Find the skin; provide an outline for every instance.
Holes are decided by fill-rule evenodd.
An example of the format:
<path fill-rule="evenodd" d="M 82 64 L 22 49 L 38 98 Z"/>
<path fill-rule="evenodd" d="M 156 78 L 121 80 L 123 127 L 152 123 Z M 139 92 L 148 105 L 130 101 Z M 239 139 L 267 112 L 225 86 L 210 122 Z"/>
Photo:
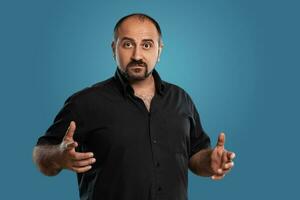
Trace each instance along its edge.
<path fill-rule="evenodd" d="M 119 68 L 123 73 L 127 74 L 129 82 L 134 90 L 135 95 L 143 100 L 147 109 L 150 110 L 151 100 L 155 93 L 155 88 L 154 79 L 151 73 L 159 59 L 163 46 L 155 26 L 150 21 L 146 19 L 142 21 L 134 16 L 125 20 L 121 25 L 117 31 L 117 37 L 111 44 L 114 58 Z M 78 144 L 73 138 L 76 129 L 76 125 L 72 120 L 60 145 L 40 145 L 35 147 L 33 151 L 33 159 L 42 173 L 49 176 L 53 176 L 57 174 L 63 169 L 67 169 L 79 173 L 83 173 L 91 169 L 91 165 L 96 162 L 92 151 L 83 153 L 74 151 Z M 200 176 L 210 176 L 215 180 L 221 179 L 230 171 L 234 164 L 233 161 L 235 154 L 225 149 L 225 133 L 220 133 L 216 146 L 212 149 L 204 149 L 193 155 L 189 161 L 189 167 L 191 171 Z"/>
<path fill-rule="evenodd" d="M 117 30 L 117 37 L 112 43 L 112 48 L 114 57 L 118 67 L 123 72 L 127 71 L 129 76 L 129 80 L 133 83 L 141 83 L 148 80 L 145 76 L 145 75 L 153 70 L 155 66 L 159 59 L 163 46 L 160 40 L 159 34 L 151 21 L 147 20 L 142 21 L 136 17 L 132 17 L 125 20 Z M 135 64 L 136 65 L 131 65 L 132 62 L 137 62 L 138 61 L 145 64 L 141 65 Z M 151 80 L 151 75 L 147 78 Z"/>
<path fill-rule="evenodd" d="M 135 95 L 143 100 L 147 109 L 150 110 L 150 106 L 152 98 L 155 92 L 155 88 L 154 79 L 151 73 L 158 61 L 163 47 L 159 34 L 154 24 L 150 21 L 146 19 L 142 20 L 136 17 L 132 17 L 125 20 L 117 30 L 117 37 L 112 43 L 112 49 L 115 60 L 119 69 L 124 73 L 128 74 L 128 79 L 133 89 L 134 89 Z"/>
<path fill-rule="evenodd" d="M 76 152 L 75 149 L 78 145 L 78 144 L 73 138 L 76 129 L 76 125 L 74 121 L 71 121 L 70 124 L 62 141 L 59 145 L 39 145 L 34 148 L 33 153 L 33 159 L 39 168 L 42 173 L 48 176 L 52 176 L 56 175 L 63 169 L 67 169 L 73 171 L 77 173 L 82 173 L 87 171 L 91 169 L 91 164 L 95 163 L 96 161 L 92 152 L 80 153 L 82 152 Z"/>
<path fill-rule="evenodd" d="M 223 178 L 230 171 L 234 165 L 233 159 L 235 158 L 235 153 L 230 151 L 225 150 L 225 135 L 224 133 L 220 133 L 216 146 L 212 149 L 210 148 L 204 149 L 195 154 L 190 158 L 189 163 L 189 167 L 191 171 L 198 175 L 203 176 L 209 176 L 214 180 L 219 180 Z"/>

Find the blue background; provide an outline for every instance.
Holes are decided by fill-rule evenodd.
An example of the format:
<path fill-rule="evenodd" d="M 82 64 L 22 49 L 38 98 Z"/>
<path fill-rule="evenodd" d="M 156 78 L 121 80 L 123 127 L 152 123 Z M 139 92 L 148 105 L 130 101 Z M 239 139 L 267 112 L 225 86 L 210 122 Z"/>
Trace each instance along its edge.
<path fill-rule="evenodd" d="M 234 169 L 224 180 L 216 182 L 209 179 L 189 174 L 189 200 L 228 199 L 297 199 L 299 187 L 299 116 L 300 106 L 299 81 L 300 13 L 300 2 L 291 0 L 279 1 L 255 0 L 250 1 L 237 0 L 159 1 L 125 0 L 113 1 L 53 0 L 49 1 L 35 0 L 20 1 L 15 0 L 5 1 L 1 0 L 0 8 L 1 35 L 0 39 L 1 93 L 1 166 L 1 199 L 79 199 L 75 173 L 65 171 L 54 177 L 46 177 L 39 173 L 32 162 L 31 153 L 37 139 L 48 127 L 68 96 L 85 87 L 109 77 L 114 73 L 115 67 L 110 48 L 113 26 L 120 17 L 133 12 L 144 12 L 158 20 L 162 28 L 165 46 L 160 63 L 157 68 L 163 79 L 181 86 L 191 95 L 200 113 L 203 125 L 215 144 L 218 134 L 223 130 L 227 135 L 227 148 L 236 152 L 237 156 Z"/>

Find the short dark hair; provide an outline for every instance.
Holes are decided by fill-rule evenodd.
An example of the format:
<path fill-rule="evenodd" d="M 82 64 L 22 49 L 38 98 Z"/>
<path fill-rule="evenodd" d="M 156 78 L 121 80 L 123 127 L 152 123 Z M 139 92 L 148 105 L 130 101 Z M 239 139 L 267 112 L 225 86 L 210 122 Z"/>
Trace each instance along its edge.
<path fill-rule="evenodd" d="M 127 19 L 131 17 L 137 17 L 139 20 L 144 21 L 145 19 L 148 20 L 154 24 L 156 28 L 159 35 L 159 43 L 161 42 L 162 38 L 162 34 L 161 29 L 157 21 L 148 15 L 141 13 L 132 13 L 134 14 L 130 14 L 123 17 L 117 22 L 114 28 L 114 39 L 116 42 L 117 36 L 117 32 L 122 23 Z"/>

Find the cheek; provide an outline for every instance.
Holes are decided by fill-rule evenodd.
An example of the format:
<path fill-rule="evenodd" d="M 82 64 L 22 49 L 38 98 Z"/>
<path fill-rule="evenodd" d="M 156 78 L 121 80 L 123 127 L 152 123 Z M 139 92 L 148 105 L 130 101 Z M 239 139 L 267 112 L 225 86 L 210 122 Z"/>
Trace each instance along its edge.
<path fill-rule="evenodd" d="M 126 66 L 130 60 L 130 54 L 129 56 L 128 52 L 124 51 L 117 51 L 116 56 L 117 61 L 120 66 L 121 64 L 120 68 L 121 67 L 125 65 Z"/>
<path fill-rule="evenodd" d="M 149 57 L 148 61 L 149 67 L 153 68 L 157 62 L 158 57 L 158 53 L 156 52 L 151 52 L 153 53 L 149 54 L 148 59 Z"/>

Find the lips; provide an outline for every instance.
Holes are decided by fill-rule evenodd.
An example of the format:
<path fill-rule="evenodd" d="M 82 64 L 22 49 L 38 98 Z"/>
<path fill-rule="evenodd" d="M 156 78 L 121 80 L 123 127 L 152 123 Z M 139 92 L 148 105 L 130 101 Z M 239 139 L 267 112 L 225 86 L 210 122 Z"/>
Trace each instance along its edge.
<path fill-rule="evenodd" d="M 128 66 L 129 68 L 134 67 L 145 67 L 145 65 L 143 64 L 131 64 Z"/>
<path fill-rule="evenodd" d="M 133 65 L 129 66 L 129 68 L 144 68 L 146 66 L 140 65 Z"/>
<path fill-rule="evenodd" d="M 143 70 L 143 68 L 146 68 L 144 66 L 136 65 L 132 66 L 130 66 L 129 69 L 135 72 L 139 72 Z"/>

